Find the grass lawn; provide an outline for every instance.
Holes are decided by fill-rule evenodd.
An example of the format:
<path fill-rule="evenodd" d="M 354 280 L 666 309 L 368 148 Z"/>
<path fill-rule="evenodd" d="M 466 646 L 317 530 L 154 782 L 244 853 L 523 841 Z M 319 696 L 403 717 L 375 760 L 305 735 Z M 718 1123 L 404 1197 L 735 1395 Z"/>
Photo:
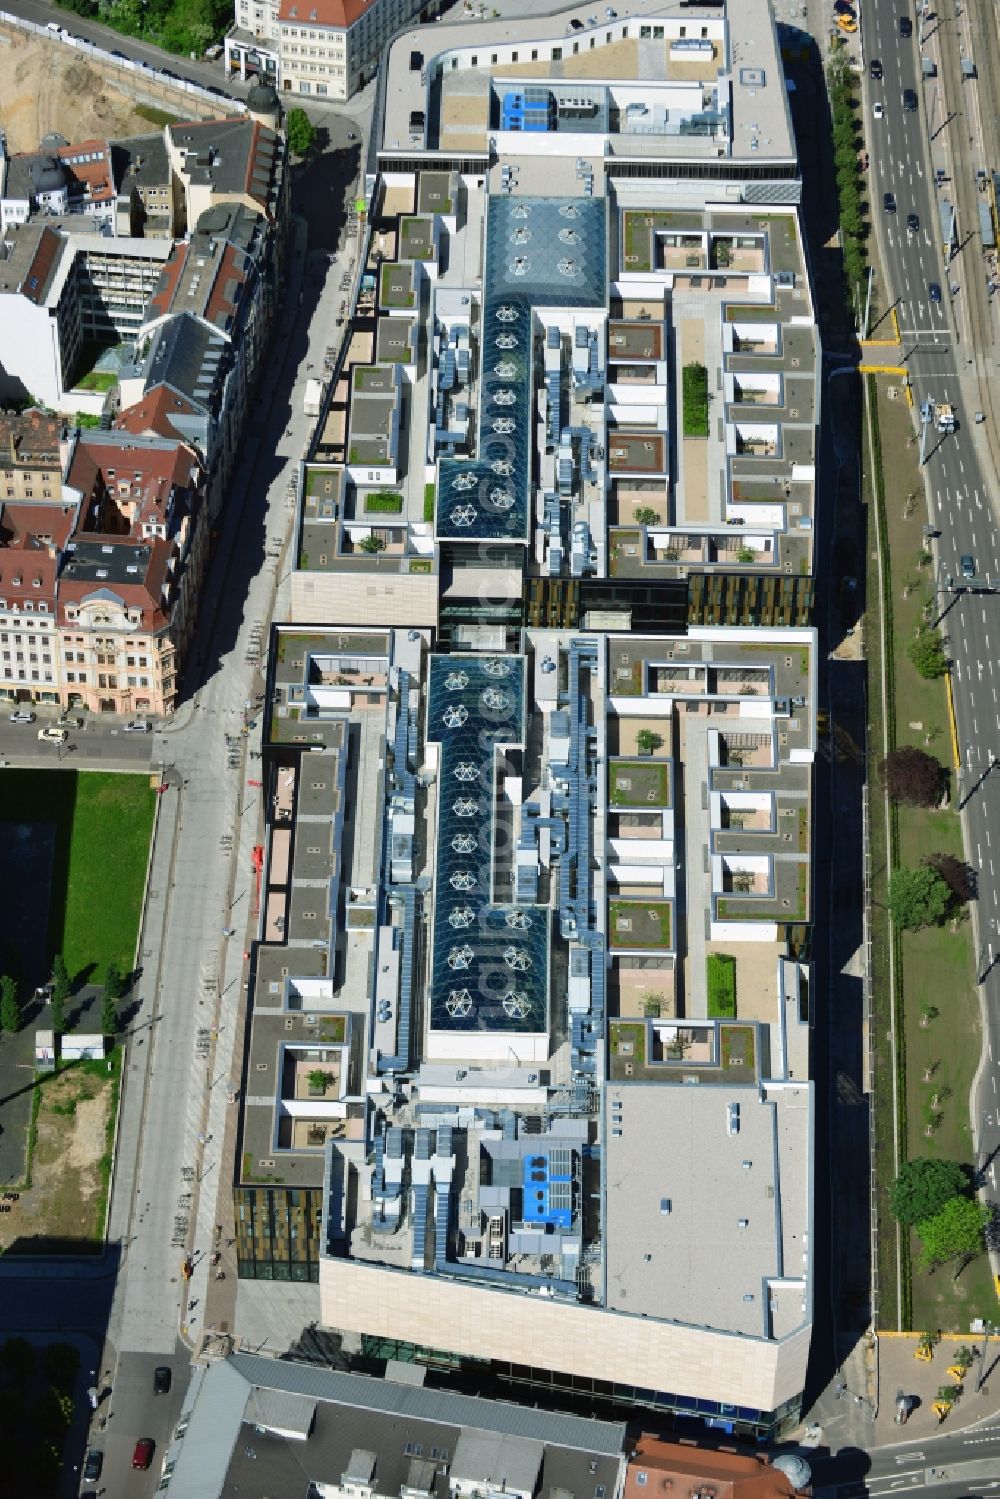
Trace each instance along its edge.
<path fill-rule="evenodd" d="M 720 1029 L 720 1062 L 723 1069 L 745 1069 L 753 1072 L 755 1065 L 755 1032 L 751 1026 L 723 1025 Z"/>
<path fill-rule="evenodd" d="M 613 807 L 664 807 L 670 804 L 670 768 L 668 763 L 649 760 L 614 761 L 610 771 L 610 802 Z"/>
<path fill-rule="evenodd" d="M 618 1061 L 617 1075 L 623 1075 L 621 1069 L 624 1062 L 630 1062 L 635 1069 L 644 1068 L 646 1059 L 645 1050 L 646 1029 L 644 1025 L 639 1023 L 612 1023 L 612 1057 Z"/>
<path fill-rule="evenodd" d="M 905 1153 L 972 1162 L 972 1145 L 968 1109 L 969 1090 L 980 1056 L 980 1029 L 970 924 L 966 919 L 954 931 L 948 926 L 901 934 L 903 1027 L 906 1065 Z M 952 770 L 945 684 L 920 678 L 907 658 L 907 646 L 920 621 L 922 606 L 932 587 L 929 571 L 918 563 L 926 514 L 918 469 L 916 445 L 906 446 L 913 429 L 906 405 L 882 398 L 879 403 L 892 591 L 895 735 L 897 745 L 913 744 L 935 755 Z M 919 1245 L 912 1239 L 912 1328 L 966 1329 L 972 1316 L 995 1314 L 996 1302 L 987 1257 L 982 1255 L 955 1280 L 946 1266 L 931 1275 L 919 1268 Z M 914 868 L 931 852 L 962 854 L 959 818 L 955 810 L 925 811 L 900 806 L 897 813 L 899 864 Z M 938 1095 L 938 1116 L 930 1136 L 925 1132 L 933 1117 L 929 1101 Z M 907 495 L 916 492 L 920 495 L 910 515 L 905 515 Z M 922 1028 L 921 1013 L 934 1007 L 940 1013 Z"/>
<path fill-rule="evenodd" d="M 671 948 L 672 904 L 666 901 L 652 899 L 648 901 L 626 901 L 614 900 L 609 903 L 609 940 L 612 947 L 637 949 L 656 948 Z"/>
<path fill-rule="evenodd" d="M 102 974 L 108 961 L 114 959 L 128 973 L 133 964 L 156 797 L 146 777 L 92 772 L 7 770 L 0 777 L 0 821 L 56 823 L 57 830 L 49 914 L 50 957 L 61 950 L 71 976 Z"/>
<path fill-rule="evenodd" d="M 78 381 L 75 388 L 105 393 L 115 388 L 119 382 L 117 376 L 109 372 L 93 370 Z"/>

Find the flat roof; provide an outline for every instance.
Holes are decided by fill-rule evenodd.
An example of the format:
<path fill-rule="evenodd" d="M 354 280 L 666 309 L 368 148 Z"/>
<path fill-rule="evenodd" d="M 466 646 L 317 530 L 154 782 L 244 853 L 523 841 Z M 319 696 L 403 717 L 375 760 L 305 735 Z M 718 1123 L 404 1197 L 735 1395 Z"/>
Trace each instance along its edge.
<path fill-rule="evenodd" d="M 781 1192 L 776 1105 L 761 1101 L 757 1088 L 611 1082 L 606 1085 L 604 1114 L 608 1193 L 606 1235 L 608 1306 L 633 1315 L 647 1315 L 761 1337 L 766 1327 L 768 1278 L 782 1275 Z M 728 1119 L 732 1105 L 739 1109 L 738 1132 L 730 1133 Z"/>

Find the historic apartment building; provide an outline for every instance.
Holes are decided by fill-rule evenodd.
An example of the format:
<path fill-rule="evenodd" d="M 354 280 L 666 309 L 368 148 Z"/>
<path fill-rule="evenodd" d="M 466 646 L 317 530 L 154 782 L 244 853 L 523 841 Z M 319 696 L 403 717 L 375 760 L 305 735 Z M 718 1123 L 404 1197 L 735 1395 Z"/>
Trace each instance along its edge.
<path fill-rule="evenodd" d="M 0 480 L 6 493 L 0 504 L 0 697 L 19 703 L 50 703 L 97 712 L 167 715 L 176 706 L 180 671 L 192 638 L 207 549 L 205 472 L 196 450 L 180 442 L 116 432 L 83 432 L 65 441 L 61 422 L 30 411 L 24 418 L 4 417 L 0 423 L 6 450 L 0 462 Z"/>
<path fill-rule="evenodd" d="M 255 75 L 277 87 L 281 95 L 346 101 L 374 76 L 389 38 L 411 19 L 432 17 L 437 8 L 436 0 L 236 0 L 236 25 L 225 40 L 226 71 L 244 77 Z"/>

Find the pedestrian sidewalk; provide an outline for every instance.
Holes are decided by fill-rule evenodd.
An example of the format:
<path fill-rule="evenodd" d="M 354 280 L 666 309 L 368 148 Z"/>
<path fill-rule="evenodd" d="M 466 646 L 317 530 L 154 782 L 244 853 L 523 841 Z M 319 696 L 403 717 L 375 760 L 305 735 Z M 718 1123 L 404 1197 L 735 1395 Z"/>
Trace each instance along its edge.
<path fill-rule="evenodd" d="M 942 1337 L 928 1363 L 915 1357 L 919 1342 L 919 1334 L 884 1334 L 879 1335 L 879 1406 L 875 1426 L 876 1446 L 954 1432 L 993 1417 L 1000 1409 L 1000 1339 L 985 1340 L 976 1334 Z M 961 1383 L 963 1392 L 943 1422 L 931 1408 L 940 1388 Z M 966 1346 L 976 1358 L 961 1382 L 947 1372 L 958 1349 Z M 904 1427 L 896 1424 L 896 1399 L 900 1393 L 917 1402 Z M 985 1375 L 981 1390 L 975 1388 L 981 1375 Z"/>

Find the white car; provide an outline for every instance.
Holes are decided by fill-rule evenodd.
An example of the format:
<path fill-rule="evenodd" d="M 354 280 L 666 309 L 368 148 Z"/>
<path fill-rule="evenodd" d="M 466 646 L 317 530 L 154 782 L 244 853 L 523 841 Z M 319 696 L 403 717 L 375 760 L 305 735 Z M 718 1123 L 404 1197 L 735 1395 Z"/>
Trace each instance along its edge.
<path fill-rule="evenodd" d="M 53 726 L 49 726 L 39 730 L 37 736 L 39 741 L 60 744 L 64 744 L 68 739 L 68 731 L 64 728 Z"/>
<path fill-rule="evenodd" d="M 10 714 L 10 722 L 16 724 L 30 724 L 35 722 L 36 716 L 34 712 L 23 710 L 19 710 Z"/>
<path fill-rule="evenodd" d="M 132 733 L 149 733 L 152 729 L 152 725 L 145 721 L 137 720 L 125 724 L 123 732 L 127 734 Z"/>
<path fill-rule="evenodd" d="M 873 108 L 873 114 L 876 121 L 882 120 L 884 116 L 884 107 L 882 101 L 875 101 Z"/>

